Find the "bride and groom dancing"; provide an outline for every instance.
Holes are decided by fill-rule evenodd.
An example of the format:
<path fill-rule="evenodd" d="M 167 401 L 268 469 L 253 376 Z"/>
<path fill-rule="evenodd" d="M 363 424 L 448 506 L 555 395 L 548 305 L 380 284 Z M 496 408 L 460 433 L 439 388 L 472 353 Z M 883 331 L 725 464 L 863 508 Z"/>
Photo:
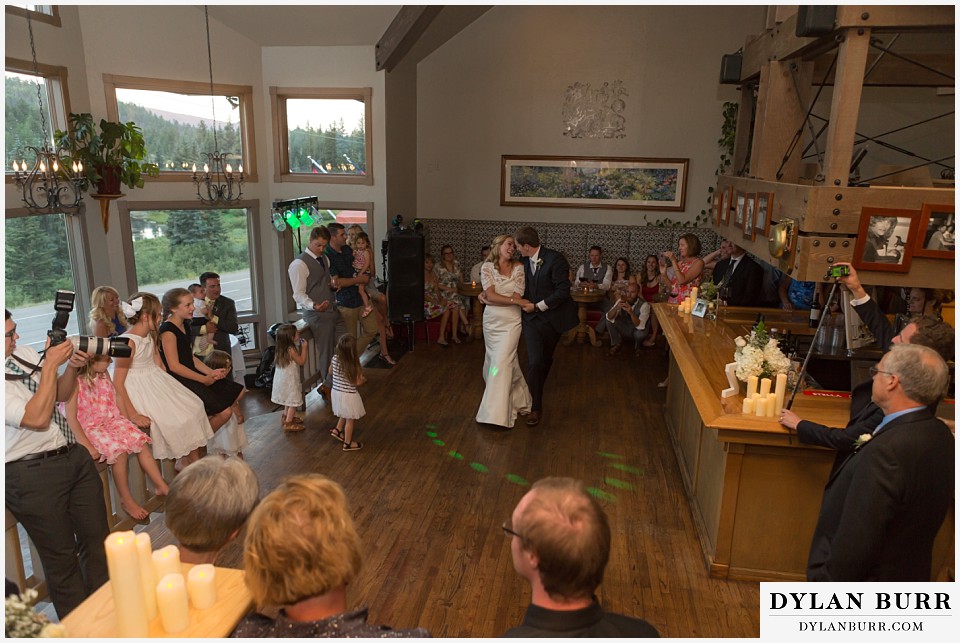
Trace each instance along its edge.
<path fill-rule="evenodd" d="M 483 373 L 486 387 L 475 421 L 512 428 L 519 413 L 527 416 L 526 424 L 533 427 L 540 422 L 542 415 L 543 387 L 553 361 L 553 353 L 563 334 L 576 326 L 578 322 L 576 307 L 570 296 L 569 265 L 563 254 L 540 245 L 538 232 L 533 227 L 520 227 L 515 236 L 501 235 L 493 240 L 489 255 L 481 267 L 482 301 L 486 306 L 483 315 L 483 331 L 485 346 Z M 526 379 L 521 371 L 518 359 L 518 346 L 522 329 L 525 340 L 528 362 Z M 523 258 L 520 262 L 513 257 L 517 250 Z"/>

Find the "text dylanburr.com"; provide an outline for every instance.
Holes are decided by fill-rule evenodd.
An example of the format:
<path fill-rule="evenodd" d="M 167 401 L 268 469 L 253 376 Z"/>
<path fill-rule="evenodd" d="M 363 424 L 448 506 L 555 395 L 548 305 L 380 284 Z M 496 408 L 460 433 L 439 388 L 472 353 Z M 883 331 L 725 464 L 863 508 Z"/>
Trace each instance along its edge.
<path fill-rule="evenodd" d="M 760 614 L 761 638 L 765 640 L 797 640 L 834 635 L 848 641 L 852 637 L 910 637 L 911 641 L 919 639 L 942 640 L 955 637 L 958 624 L 953 618 L 960 596 L 955 583 L 785 583 L 762 582 L 760 594 Z"/>

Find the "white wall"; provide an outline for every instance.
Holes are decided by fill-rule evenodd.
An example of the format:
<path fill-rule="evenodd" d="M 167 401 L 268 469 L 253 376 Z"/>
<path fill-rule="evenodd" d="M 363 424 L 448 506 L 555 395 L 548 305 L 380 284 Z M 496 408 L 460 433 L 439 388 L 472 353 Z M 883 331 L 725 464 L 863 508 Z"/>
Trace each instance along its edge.
<path fill-rule="evenodd" d="M 723 102 L 737 99 L 735 88 L 718 84 L 721 56 L 741 48 L 748 34 L 762 32 L 766 7 L 558 6 L 496 6 L 419 64 L 418 73 L 418 214 L 422 217 L 634 224 L 643 222 L 639 211 L 514 207 L 499 206 L 501 154 L 651 157 L 690 158 L 685 213 L 669 213 L 676 220 L 690 220 L 706 206 L 707 188 L 715 182 Z M 596 86 L 621 79 L 627 92 L 625 139 L 573 139 L 563 136 L 562 108 L 565 89 L 578 81 Z M 650 219 L 664 215 L 651 211 Z"/>

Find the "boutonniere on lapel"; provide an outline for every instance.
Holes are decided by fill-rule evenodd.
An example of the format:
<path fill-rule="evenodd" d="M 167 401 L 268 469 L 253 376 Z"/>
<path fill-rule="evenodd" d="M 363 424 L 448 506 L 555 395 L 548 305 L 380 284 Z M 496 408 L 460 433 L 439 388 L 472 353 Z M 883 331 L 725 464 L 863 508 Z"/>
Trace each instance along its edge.
<path fill-rule="evenodd" d="M 862 433 L 853 444 L 854 451 L 858 451 L 868 442 L 872 439 L 873 435 L 869 433 Z"/>
<path fill-rule="evenodd" d="M 541 267 L 543 263 L 543 259 L 539 257 L 538 257 L 535 262 L 534 261 L 536 267 L 539 268 Z"/>

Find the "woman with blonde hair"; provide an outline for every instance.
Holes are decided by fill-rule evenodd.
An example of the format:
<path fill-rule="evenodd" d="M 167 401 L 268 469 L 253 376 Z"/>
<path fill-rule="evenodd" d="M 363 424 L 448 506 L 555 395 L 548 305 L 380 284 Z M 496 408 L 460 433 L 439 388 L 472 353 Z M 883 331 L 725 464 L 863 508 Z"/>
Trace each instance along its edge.
<path fill-rule="evenodd" d="M 523 297 L 525 286 L 525 274 L 523 264 L 515 259 L 516 243 L 511 235 L 500 235 L 493 240 L 488 257 L 481 267 L 481 282 L 486 305 L 483 315 L 483 334 L 485 346 L 485 355 L 482 373 L 485 383 L 485 389 L 476 418 L 477 422 L 512 428 L 518 414 L 530 412 L 532 398 L 518 362 L 518 345 L 521 333 L 521 306 L 528 302 Z"/>
<path fill-rule="evenodd" d="M 288 478 L 262 500 L 249 518 L 244 546 L 244 580 L 259 611 L 243 618 L 230 636 L 246 638 L 276 637 L 293 638 L 340 637 L 385 638 L 390 637 L 430 637 L 427 629 L 396 630 L 367 623 L 367 606 L 348 610 L 346 587 L 357 577 L 362 564 L 361 545 L 343 490 L 338 484 L 319 474 L 308 474 Z M 275 617 L 267 616 L 265 608 L 280 608 Z"/>
<path fill-rule="evenodd" d="M 120 297 L 117 290 L 109 286 L 98 286 L 91 292 L 91 309 L 89 314 L 88 327 L 90 335 L 101 337 L 112 337 L 125 333 L 129 324 L 120 307 Z"/>

